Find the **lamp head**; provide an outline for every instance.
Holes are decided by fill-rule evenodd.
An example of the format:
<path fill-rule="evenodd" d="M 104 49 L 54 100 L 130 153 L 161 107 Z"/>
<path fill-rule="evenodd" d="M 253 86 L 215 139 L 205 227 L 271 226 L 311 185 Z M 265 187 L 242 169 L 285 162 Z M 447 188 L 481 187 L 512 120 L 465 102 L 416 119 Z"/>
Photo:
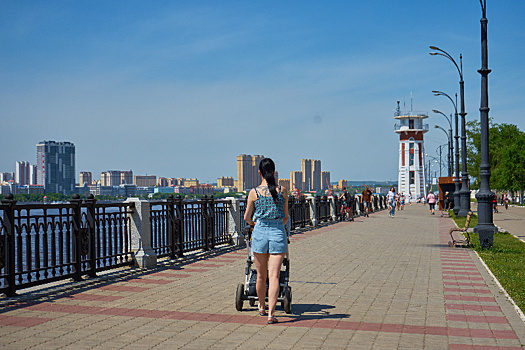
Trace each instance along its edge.
<path fill-rule="evenodd" d="M 439 113 L 439 111 L 434 109 L 435 110 L 431 110 L 435 113 Z"/>
<path fill-rule="evenodd" d="M 438 125 L 434 125 L 434 128 L 439 128 L 439 126 Z"/>
<path fill-rule="evenodd" d="M 429 46 L 430 49 L 434 50 L 438 50 L 440 49 L 435 46 Z"/>
<path fill-rule="evenodd" d="M 437 55 L 439 54 L 435 52 L 431 52 L 428 54 L 433 55 Z"/>

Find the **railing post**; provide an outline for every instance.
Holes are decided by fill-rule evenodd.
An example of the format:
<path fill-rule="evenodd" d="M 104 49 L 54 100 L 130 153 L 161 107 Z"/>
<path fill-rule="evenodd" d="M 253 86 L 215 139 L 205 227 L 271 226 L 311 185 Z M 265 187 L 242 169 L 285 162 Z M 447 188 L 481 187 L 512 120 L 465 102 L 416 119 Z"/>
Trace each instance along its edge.
<path fill-rule="evenodd" d="M 184 211 L 183 200 L 179 193 L 175 199 L 175 209 L 176 211 L 175 226 L 177 234 L 177 253 L 179 257 L 183 257 L 184 251 Z"/>
<path fill-rule="evenodd" d="M 201 203 L 201 229 L 203 237 L 202 237 L 204 245 L 204 248 L 206 251 L 210 249 L 209 243 L 208 232 L 208 214 L 207 205 L 208 207 L 207 199 L 207 195 L 203 195 L 200 201 Z"/>
<path fill-rule="evenodd" d="M 288 205 L 289 223 L 290 227 L 290 231 L 294 230 L 295 228 L 295 198 L 292 194 L 292 196 L 289 196 Z"/>
<path fill-rule="evenodd" d="M 136 265 L 142 268 L 147 268 L 156 266 L 157 262 L 157 256 L 151 247 L 151 236 L 150 213 L 150 202 L 136 198 L 128 198 L 124 203 L 134 203 L 134 207 L 131 214 L 129 214 L 131 218 L 131 247 L 134 252 L 135 265 Z"/>
<path fill-rule="evenodd" d="M 169 242 L 170 248 L 170 259 L 175 259 L 177 251 L 176 247 L 177 245 L 176 233 L 175 216 L 175 200 L 173 194 L 170 194 L 167 199 L 166 209 L 167 213 L 167 234 Z"/>
<path fill-rule="evenodd" d="M 211 249 L 215 249 L 215 234 L 216 230 L 215 223 L 215 200 L 213 195 L 210 195 L 208 199 L 209 204 L 208 207 L 208 236 L 210 240 L 210 241 L 209 245 Z"/>
<path fill-rule="evenodd" d="M 88 275 L 90 277 L 96 277 L 96 236 L 95 227 L 96 223 L 95 216 L 95 208 L 96 200 L 93 194 L 88 194 L 85 202 L 87 207 L 86 226 L 88 242 L 88 262 L 89 266 Z"/>
<path fill-rule="evenodd" d="M 81 206 L 82 202 L 78 194 L 74 194 L 70 202 L 73 206 L 72 211 L 72 231 L 73 235 L 72 239 L 73 247 L 73 269 L 74 269 L 72 278 L 76 281 L 82 280 L 81 266 L 82 248 L 81 216 Z"/>
<path fill-rule="evenodd" d="M 319 216 L 319 200 L 320 200 L 319 196 L 314 196 L 310 202 L 310 217 L 312 224 L 313 228 L 317 226 L 319 221 L 318 214 Z"/>
<path fill-rule="evenodd" d="M 229 208 L 228 227 L 228 233 L 231 237 L 230 242 L 232 245 L 239 246 L 244 245 L 245 242 L 243 236 L 240 234 L 241 230 L 241 219 L 242 221 L 240 210 L 240 199 L 231 197 L 233 198 L 227 198 L 232 202 Z"/>
<path fill-rule="evenodd" d="M 333 196 L 329 197 L 328 198 L 330 205 L 330 214 L 332 221 L 336 222 L 337 220 L 336 202 L 336 198 Z"/>
<path fill-rule="evenodd" d="M 9 206 L 4 212 L 3 219 L 3 224 L 5 232 L 5 236 L 0 240 L 0 263 L 5 270 L 7 276 L 6 279 L 6 287 L 4 287 L 4 293 L 9 297 L 16 296 L 15 273 L 15 237 L 16 231 L 14 223 L 14 213 L 16 202 L 13 195 L 9 193 L 5 197 L 5 199 L 1 200 L 2 204 Z"/>

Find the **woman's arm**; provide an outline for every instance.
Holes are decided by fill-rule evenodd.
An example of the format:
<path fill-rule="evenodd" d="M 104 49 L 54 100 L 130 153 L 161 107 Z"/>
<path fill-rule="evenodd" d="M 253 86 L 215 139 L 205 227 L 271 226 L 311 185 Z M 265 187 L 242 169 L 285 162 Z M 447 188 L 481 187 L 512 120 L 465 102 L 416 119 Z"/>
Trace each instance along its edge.
<path fill-rule="evenodd" d="M 256 199 L 255 191 L 256 190 L 252 189 L 249 194 L 247 200 L 247 205 L 244 217 L 244 220 L 250 225 L 254 227 L 255 223 L 252 218 L 254 207 L 254 203 Z"/>

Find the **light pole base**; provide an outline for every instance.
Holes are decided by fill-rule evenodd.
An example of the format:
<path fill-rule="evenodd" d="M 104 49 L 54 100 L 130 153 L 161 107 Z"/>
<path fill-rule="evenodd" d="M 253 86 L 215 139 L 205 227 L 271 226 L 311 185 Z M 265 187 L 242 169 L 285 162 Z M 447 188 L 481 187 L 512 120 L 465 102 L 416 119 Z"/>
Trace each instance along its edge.
<path fill-rule="evenodd" d="M 492 224 L 479 224 L 474 228 L 474 232 L 478 234 L 479 235 L 479 239 L 480 245 L 482 248 L 487 249 L 493 246 L 493 242 L 494 234 L 498 232 L 497 227 L 496 227 Z"/>
<path fill-rule="evenodd" d="M 461 206 L 459 211 L 457 215 L 459 217 L 466 217 L 468 214 L 470 210 L 470 191 L 468 190 L 461 190 L 460 193 L 460 198 Z"/>

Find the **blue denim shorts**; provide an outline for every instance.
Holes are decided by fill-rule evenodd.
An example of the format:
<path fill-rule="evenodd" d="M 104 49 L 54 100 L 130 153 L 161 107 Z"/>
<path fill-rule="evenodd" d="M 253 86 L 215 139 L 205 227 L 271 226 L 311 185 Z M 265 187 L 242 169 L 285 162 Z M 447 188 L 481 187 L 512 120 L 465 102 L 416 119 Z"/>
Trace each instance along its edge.
<path fill-rule="evenodd" d="M 262 254 L 266 253 L 275 254 L 287 253 L 287 234 L 283 223 L 283 219 L 257 219 L 252 234 L 252 239 L 251 248 L 253 252 Z"/>

